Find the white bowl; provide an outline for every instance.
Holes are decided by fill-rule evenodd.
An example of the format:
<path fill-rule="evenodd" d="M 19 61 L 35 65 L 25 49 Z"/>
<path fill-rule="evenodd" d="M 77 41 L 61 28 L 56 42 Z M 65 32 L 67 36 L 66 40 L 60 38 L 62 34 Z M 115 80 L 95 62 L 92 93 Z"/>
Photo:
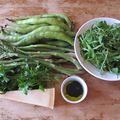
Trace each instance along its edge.
<path fill-rule="evenodd" d="M 107 24 L 111 25 L 115 23 L 120 23 L 120 21 L 116 19 L 103 17 L 101 18 L 97 18 L 90 20 L 81 26 L 77 33 L 76 34 L 74 42 L 74 48 L 75 54 L 79 62 L 84 69 L 89 73 L 95 77 L 96 77 L 102 80 L 112 81 L 116 81 L 120 80 L 120 74 L 117 76 L 116 74 L 109 72 L 104 72 L 104 74 L 101 74 L 99 68 L 98 70 L 95 66 L 88 62 L 85 62 L 83 58 L 80 53 L 80 48 L 79 43 L 78 36 L 83 33 L 87 30 L 91 28 L 92 25 L 96 23 L 96 21 L 106 21 L 107 23 Z"/>
<path fill-rule="evenodd" d="M 86 98 L 88 90 L 87 86 L 84 80 L 81 78 L 75 75 L 74 75 L 72 76 L 71 76 L 67 78 L 62 82 L 61 87 L 61 94 L 63 98 L 66 102 L 74 104 L 77 103 L 81 102 Z M 80 99 L 76 101 L 72 101 L 66 98 L 63 92 L 64 87 L 66 84 L 67 83 L 70 81 L 74 81 L 72 80 L 79 82 L 82 86 L 83 90 L 83 94 L 81 98 Z"/>

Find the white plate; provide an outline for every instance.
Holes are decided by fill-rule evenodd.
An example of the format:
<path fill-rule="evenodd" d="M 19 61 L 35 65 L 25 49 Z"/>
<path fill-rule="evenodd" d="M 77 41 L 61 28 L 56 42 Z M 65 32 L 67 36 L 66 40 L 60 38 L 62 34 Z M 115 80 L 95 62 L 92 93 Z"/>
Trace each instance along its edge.
<path fill-rule="evenodd" d="M 96 23 L 96 21 L 106 21 L 107 23 L 107 24 L 111 25 L 115 23 L 120 23 L 120 21 L 116 19 L 103 17 L 101 18 L 97 18 L 90 20 L 81 26 L 77 33 L 75 37 L 74 44 L 74 48 L 75 54 L 79 62 L 84 69 L 89 73 L 95 77 L 96 77 L 103 80 L 112 81 L 116 81 L 120 80 L 120 74 L 117 76 L 116 74 L 109 72 L 104 72 L 103 76 L 102 74 L 101 76 L 100 70 L 95 67 L 95 66 L 88 62 L 85 62 L 80 53 L 80 48 L 79 43 L 78 36 L 83 33 L 87 30 L 91 28 L 92 25 Z"/>

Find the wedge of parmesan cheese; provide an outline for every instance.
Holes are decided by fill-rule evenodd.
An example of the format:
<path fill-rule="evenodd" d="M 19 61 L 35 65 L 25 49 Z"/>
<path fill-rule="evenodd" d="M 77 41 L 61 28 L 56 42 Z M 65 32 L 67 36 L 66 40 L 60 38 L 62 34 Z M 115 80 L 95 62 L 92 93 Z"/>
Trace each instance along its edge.
<path fill-rule="evenodd" d="M 55 88 L 50 88 L 52 89 L 45 89 L 45 90 L 44 92 L 39 90 L 29 90 L 28 94 L 26 95 L 24 94 L 20 91 L 11 91 L 7 92 L 4 94 L 0 94 L 0 98 L 5 99 L 11 100 L 14 101 L 21 102 L 23 103 L 36 105 L 46 107 L 53 109 L 54 108 L 55 96 Z"/>

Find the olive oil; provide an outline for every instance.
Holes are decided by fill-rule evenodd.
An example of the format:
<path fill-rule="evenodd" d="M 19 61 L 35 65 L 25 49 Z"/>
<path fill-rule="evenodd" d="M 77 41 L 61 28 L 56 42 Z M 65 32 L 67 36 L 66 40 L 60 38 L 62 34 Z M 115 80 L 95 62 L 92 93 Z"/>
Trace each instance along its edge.
<path fill-rule="evenodd" d="M 66 83 L 63 89 L 63 92 L 66 98 L 72 101 L 76 101 L 82 98 L 83 94 L 83 87 L 82 86 L 78 81 L 72 80 L 73 81 L 68 81 L 70 82 Z"/>

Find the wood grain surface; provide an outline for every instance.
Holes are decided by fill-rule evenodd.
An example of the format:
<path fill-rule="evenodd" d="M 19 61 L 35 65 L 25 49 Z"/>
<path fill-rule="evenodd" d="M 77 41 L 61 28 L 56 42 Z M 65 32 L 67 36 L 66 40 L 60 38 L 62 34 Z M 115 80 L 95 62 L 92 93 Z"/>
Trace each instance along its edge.
<path fill-rule="evenodd" d="M 60 92 L 60 82 L 56 87 L 56 93 L 55 108 L 56 109 L 52 110 L 46 108 L 30 105 L 20 103 L 11 101 L 5 100 L 0 99 L 0 120 L 120 120 L 120 81 L 116 82 L 109 82 L 100 80 L 93 77 L 86 72 L 80 75 L 86 82 L 88 86 L 88 95 L 86 99 L 82 102 L 78 104 L 74 105 L 66 103 L 62 98 Z M 97 17 L 110 17 L 120 19 L 120 1 L 118 0 L 0 0 L 0 25 L 2 25 L 6 23 L 7 22 L 3 18 L 9 17 L 13 17 L 30 15 L 34 15 L 48 13 L 63 13 L 67 15 L 74 21 L 76 26 L 75 30 L 79 30 L 77 29 L 85 22 L 90 19 Z"/>

